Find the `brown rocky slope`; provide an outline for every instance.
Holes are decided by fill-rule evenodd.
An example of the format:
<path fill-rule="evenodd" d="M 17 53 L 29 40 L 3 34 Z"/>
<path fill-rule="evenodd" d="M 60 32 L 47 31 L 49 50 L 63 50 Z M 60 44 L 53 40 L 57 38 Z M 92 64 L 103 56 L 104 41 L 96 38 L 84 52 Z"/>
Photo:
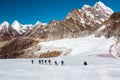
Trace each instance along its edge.
<path fill-rule="evenodd" d="M 1 48 L 0 49 L 0 58 L 15 58 L 19 57 L 19 56 L 24 54 L 24 50 L 30 47 L 31 46 L 32 46 L 38 43 L 39 42 L 33 39 L 27 38 L 15 38 L 13 39 L 6 44 L 6 45 Z M 35 56 L 30 56 L 33 57 Z M 30 53 L 30 55 L 31 55 L 31 54 Z"/>
<path fill-rule="evenodd" d="M 104 37 L 109 38 L 113 36 L 117 38 L 120 38 L 120 13 L 113 13 L 110 18 L 111 19 L 106 20 L 103 24 L 104 28 L 103 28 L 96 33 L 96 36 L 106 36 Z"/>

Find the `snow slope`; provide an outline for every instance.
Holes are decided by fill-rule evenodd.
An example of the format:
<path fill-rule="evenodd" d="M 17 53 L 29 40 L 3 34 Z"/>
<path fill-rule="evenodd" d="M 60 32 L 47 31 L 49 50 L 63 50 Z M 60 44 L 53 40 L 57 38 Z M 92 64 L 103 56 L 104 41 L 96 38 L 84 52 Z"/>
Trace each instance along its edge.
<path fill-rule="evenodd" d="M 120 80 L 120 69 L 119 64 L 120 66 L 120 61 L 116 59 L 112 58 L 107 58 L 101 57 L 99 58 L 90 56 L 85 58 L 83 58 L 79 55 L 75 55 L 77 56 L 68 56 L 63 58 L 63 59 L 65 62 L 65 66 L 61 66 L 60 63 L 61 62 L 57 62 L 60 64 L 57 66 L 55 66 L 54 63 L 55 60 L 60 60 L 60 58 L 51 58 L 52 62 L 52 65 L 44 65 L 38 64 L 38 59 L 34 59 L 34 64 L 31 64 L 31 59 L 8 59 L 0 60 L 0 80 Z M 88 63 L 87 67 L 82 64 L 85 59 Z"/>
<path fill-rule="evenodd" d="M 69 54 L 71 55 L 82 54 L 86 55 L 85 54 L 89 55 L 91 54 L 95 54 L 108 53 L 108 52 L 110 45 L 112 45 L 114 42 L 113 38 L 107 39 L 103 37 L 94 37 L 94 35 L 90 35 L 92 36 L 84 37 L 69 39 L 70 38 L 66 39 L 58 40 L 55 41 L 51 41 L 39 43 L 39 47 L 41 48 L 40 51 L 36 51 L 35 54 L 36 56 L 38 53 L 38 56 L 43 53 L 47 53 L 49 51 L 57 50 L 63 48 L 67 49 L 65 50 L 60 50 L 63 51 L 63 55 L 64 53 L 64 52 L 68 50 L 72 50 L 73 51 Z"/>
<path fill-rule="evenodd" d="M 37 58 L 32 60 L 34 60 L 34 64 L 31 64 L 31 59 L 0 59 L 0 80 L 120 80 L 120 69 L 119 64 L 120 66 L 120 60 L 110 57 L 103 57 L 93 55 L 95 54 L 99 54 L 103 53 L 104 54 L 108 52 L 109 51 L 107 51 L 110 44 L 112 44 L 113 40 L 112 38 L 110 39 L 105 39 L 104 37 L 98 38 L 96 38 L 92 36 L 87 36 L 89 37 L 77 38 L 71 39 L 67 39 L 52 41 L 47 42 L 39 44 L 40 45 L 44 45 L 48 46 L 49 45 L 53 45 L 59 47 L 61 47 L 72 48 L 72 52 L 70 56 L 64 56 L 66 57 L 61 56 L 56 58 L 47 58 L 46 60 L 50 59 L 51 61 L 51 65 L 45 64 L 40 64 L 39 65 L 38 60 L 41 59 L 45 60 L 45 58 Z M 61 66 L 60 62 L 62 60 L 65 62 L 65 66 Z M 86 66 L 83 65 L 84 60 L 85 61 L 87 61 L 88 65 Z M 54 63 L 55 59 L 58 63 L 58 66 L 55 66 Z"/>

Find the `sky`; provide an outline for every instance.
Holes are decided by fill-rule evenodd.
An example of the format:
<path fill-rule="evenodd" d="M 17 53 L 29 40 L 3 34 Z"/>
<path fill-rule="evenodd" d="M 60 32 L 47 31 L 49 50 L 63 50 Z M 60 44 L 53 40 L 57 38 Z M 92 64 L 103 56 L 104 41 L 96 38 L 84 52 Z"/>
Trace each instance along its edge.
<path fill-rule="evenodd" d="M 88 4 L 86 5 L 94 6 L 95 3 L 99 1 L 99 0 L 0 0 L 0 23 L 4 22 L 2 21 L 7 21 L 11 24 L 12 24 L 14 20 L 18 20 L 20 23 L 25 24 L 34 24 L 38 21 L 45 23 L 47 23 L 51 21 L 52 20 L 63 20 L 67 14 L 73 10 L 74 9 L 81 9 L 83 5 Z M 120 4 L 120 0 L 100 0 L 102 2 L 107 6 L 111 8 L 114 12 L 118 12 L 120 11 L 120 7 L 119 2 Z"/>

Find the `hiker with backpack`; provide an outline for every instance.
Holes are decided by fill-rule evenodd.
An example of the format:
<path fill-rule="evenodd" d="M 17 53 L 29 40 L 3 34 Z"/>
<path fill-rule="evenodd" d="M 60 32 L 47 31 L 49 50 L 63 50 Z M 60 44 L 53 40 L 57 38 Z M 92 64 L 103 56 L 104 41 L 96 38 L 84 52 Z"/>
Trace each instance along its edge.
<path fill-rule="evenodd" d="M 55 65 L 58 65 L 57 61 L 55 61 Z"/>
<path fill-rule="evenodd" d="M 88 65 L 86 61 L 85 60 L 83 64 L 86 65 L 84 66 Z"/>
<path fill-rule="evenodd" d="M 62 59 L 61 63 L 62 67 L 64 65 L 64 61 Z"/>
<path fill-rule="evenodd" d="M 47 64 L 47 60 L 45 60 L 45 66 Z"/>
<path fill-rule="evenodd" d="M 39 64 L 41 64 L 41 60 L 39 60 Z"/>
<path fill-rule="evenodd" d="M 51 60 L 49 58 L 48 62 L 50 66 L 51 64 Z"/>
<path fill-rule="evenodd" d="M 34 60 L 31 60 L 32 64 L 34 64 Z"/>

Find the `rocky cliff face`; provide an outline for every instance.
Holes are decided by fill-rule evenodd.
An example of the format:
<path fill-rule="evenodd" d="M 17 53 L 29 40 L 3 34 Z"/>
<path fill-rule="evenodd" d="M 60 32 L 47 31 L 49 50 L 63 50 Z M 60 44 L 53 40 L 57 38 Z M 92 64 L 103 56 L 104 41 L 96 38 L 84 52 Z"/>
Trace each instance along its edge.
<path fill-rule="evenodd" d="M 0 49 L 0 58 L 17 58 L 23 55 L 27 55 L 25 56 L 28 57 L 34 57 L 34 55 L 30 53 L 31 54 L 27 53 L 25 54 L 25 50 L 30 47 L 33 46 L 38 43 L 38 41 L 33 39 L 27 38 L 15 38 L 13 39 L 6 44 L 6 45 L 1 48 Z"/>
<path fill-rule="evenodd" d="M 85 5 L 81 8 L 83 9 L 74 10 L 70 13 L 68 14 L 66 18 L 67 20 L 70 19 L 74 20 L 75 23 L 75 20 L 77 24 L 78 23 L 86 30 L 90 30 L 88 29 L 93 30 L 94 30 L 99 27 L 100 27 L 100 26 L 105 20 L 109 19 L 109 18 L 113 12 L 112 10 L 107 7 L 102 3 L 101 2 L 97 2 L 94 6 L 95 7 L 92 7 L 88 5 Z"/>
<path fill-rule="evenodd" d="M 43 23 L 39 22 L 37 22 L 33 28 L 33 29 L 30 30 L 23 35 L 23 37 L 28 37 L 37 39 L 41 39 L 45 37 L 44 34 L 45 34 L 44 27 L 45 25 Z"/>
<path fill-rule="evenodd" d="M 119 38 L 120 36 L 120 13 L 113 13 L 110 18 L 111 19 L 106 20 L 103 25 L 97 32 L 96 36 L 105 36 L 107 38 L 114 36 L 114 37 Z"/>

